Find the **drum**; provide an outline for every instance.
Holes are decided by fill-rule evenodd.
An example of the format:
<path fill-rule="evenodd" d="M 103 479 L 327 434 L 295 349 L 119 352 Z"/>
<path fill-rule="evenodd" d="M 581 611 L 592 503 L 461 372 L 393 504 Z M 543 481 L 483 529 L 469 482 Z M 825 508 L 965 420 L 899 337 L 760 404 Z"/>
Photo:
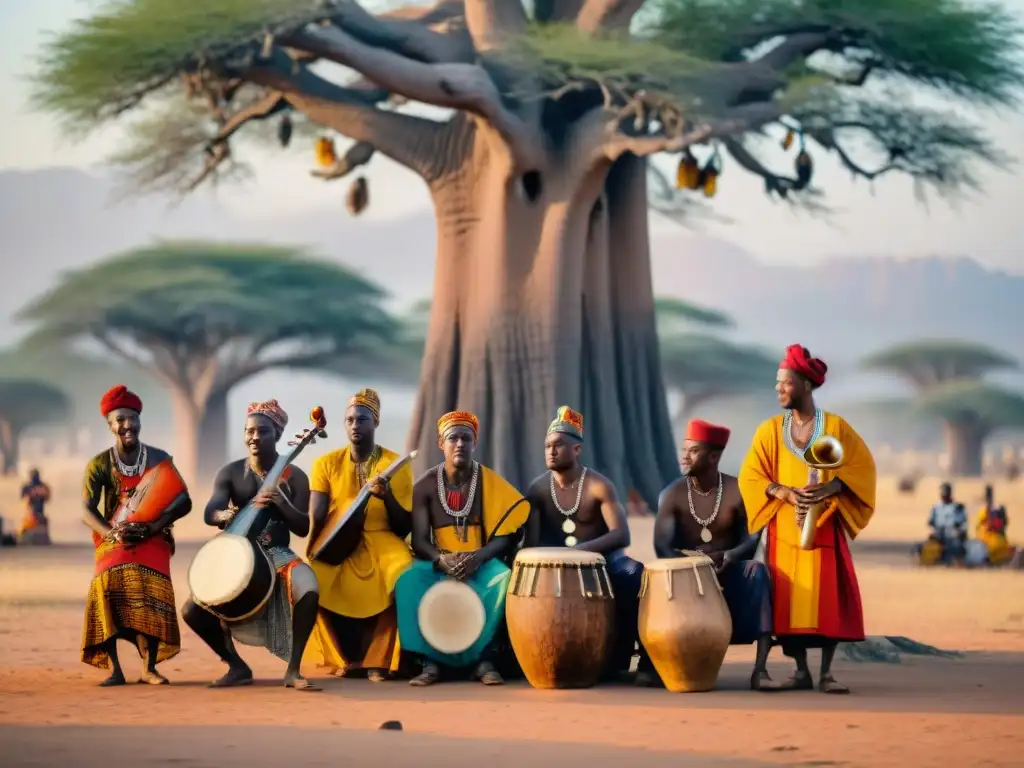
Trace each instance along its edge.
<path fill-rule="evenodd" d="M 423 596 L 418 607 L 417 619 L 423 639 L 438 652 L 453 655 L 466 651 L 478 640 L 484 629 L 486 618 L 484 606 L 476 592 L 465 583 L 452 579 L 445 579 L 432 586 Z"/>
<path fill-rule="evenodd" d="M 944 548 L 941 542 L 935 539 L 928 539 L 923 544 L 916 547 L 916 554 L 918 563 L 923 566 L 931 566 L 937 564 L 942 560 L 944 552 Z"/>
<path fill-rule="evenodd" d="M 133 493 L 124 500 L 116 510 L 110 521 L 113 526 L 125 523 L 145 524 L 154 522 L 180 498 L 188 493 L 185 482 L 169 457 L 145 471 Z M 103 538 L 93 533 L 94 545 L 98 546 Z"/>
<path fill-rule="evenodd" d="M 197 552 L 190 565 L 187 578 L 193 601 L 198 605 L 224 621 L 237 622 L 250 618 L 263 608 L 270 598 L 276 583 L 276 573 L 272 561 L 260 546 L 246 537 L 222 532 L 209 541 Z"/>
<path fill-rule="evenodd" d="M 710 559 L 702 554 L 689 557 L 656 560 L 645 565 L 642 581 L 638 628 L 641 641 L 666 688 L 674 692 L 692 692 L 711 691 L 715 686 L 732 636 L 732 620 Z"/>
<path fill-rule="evenodd" d="M 565 548 L 525 548 L 515 558 L 506 604 L 506 618 L 511 645 L 526 678 L 533 687 L 541 689 L 587 688 L 594 685 L 604 671 L 613 646 L 615 630 L 615 607 L 613 590 L 607 572 L 604 558 L 601 554 Z"/>

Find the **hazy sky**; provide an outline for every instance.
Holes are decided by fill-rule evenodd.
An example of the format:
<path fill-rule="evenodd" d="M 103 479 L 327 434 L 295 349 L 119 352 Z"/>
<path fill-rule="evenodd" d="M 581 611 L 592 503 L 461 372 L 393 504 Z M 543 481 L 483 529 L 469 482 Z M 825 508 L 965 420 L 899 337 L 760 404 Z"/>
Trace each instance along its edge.
<path fill-rule="evenodd" d="M 985 194 L 954 209 L 934 200 L 928 210 L 916 203 L 909 181 L 892 178 L 879 183 L 873 191 L 863 180 L 855 184 L 830 158 L 816 157 L 817 180 L 829 193 L 829 204 L 837 211 L 829 225 L 765 199 L 760 181 L 726 162 L 716 208 L 732 219 L 731 225 L 703 224 L 709 234 L 733 241 L 767 262 L 805 262 L 834 255 L 904 255 L 951 254 L 972 256 L 985 263 L 1021 272 L 1024 268 L 1017 246 L 1024 234 L 1024 219 L 1019 212 L 1019 184 L 1014 172 L 984 171 Z M 28 88 L 23 79 L 46 35 L 101 4 L 94 0 L 0 0 L 0 101 L 5 110 L 0 157 L 0 169 L 62 165 L 91 166 L 99 163 L 119 138 L 115 127 L 76 145 L 63 141 L 50 117 L 29 112 L 26 103 Z M 303 146 L 279 153 L 249 152 L 258 170 L 258 182 L 218 192 L 223 201 L 255 217 L 335 200 L 344 194 L 344 185 L 321 183 L 310 178 L 311 148 Z M 386 190 L 388 206 L 371 206 L 368 217 L 378 219 L 403 215 L 428 206 L 426 191 L 403 170 L 385 160 L 375 159 L 370 175 L 378 200 Z M 1024 115 L 978 115 L 1005 149 L 1016 154 L 1024 131 Z M 776 152 L 777 170 L 785 170 L 791 160 Z M 1006 4 L 1024 13 L 1024 0 L 1008 0 Z M 676 227 L 656 218 L 655 227 Z"/>

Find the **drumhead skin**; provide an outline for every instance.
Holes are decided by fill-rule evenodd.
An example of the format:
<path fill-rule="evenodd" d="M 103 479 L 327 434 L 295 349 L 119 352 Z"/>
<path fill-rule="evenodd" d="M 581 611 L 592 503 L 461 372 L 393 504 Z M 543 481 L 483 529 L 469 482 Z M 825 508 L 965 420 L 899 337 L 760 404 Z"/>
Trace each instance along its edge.
<path fill-rule="evenodd" d="M 246 538 L 230 534 L 220 534 L 205 545 L 197 552 L 190 565 L 188 573 L 188 583 L 193 596 L 201 603 L 209 605 L 222 605 L 239 596 L 248 585 L 247 577 L 252 573 L 254 565 L 254 555 L 252 546 Z"/>
<path fill-rule="evenodd" d="M 657 559 L 644 564 L 645 571 L 673 571 L 678 570 L 693 569 L 701 565 L 706 565 L 713 566 L 713 562 L 711 558 L 704 555 L 695 555 L 686 557 Z"/>
<path fill-rule="evenodd" d="M 602 565 L 606 563 L 605 558 L 599 553 L 559 547 L 537 547 L 535 548 L 525 548 L 519 551 L 515 559 L 515 563 L 528 564 L 536 564 L 555 565 L 559 564 L 586 565 Z"/>
<path fill-rule="evenodd" d="M 423 638 L 437 651 L 447 654 L 457 654 L 468 650 L 479 638 L 485 626 L 486 618 L 484 606 L 475 591 L 464 583 L 452 580 L 444 580 L 431 587 L 423 596 L 418 607 L 418 621 Z"/>

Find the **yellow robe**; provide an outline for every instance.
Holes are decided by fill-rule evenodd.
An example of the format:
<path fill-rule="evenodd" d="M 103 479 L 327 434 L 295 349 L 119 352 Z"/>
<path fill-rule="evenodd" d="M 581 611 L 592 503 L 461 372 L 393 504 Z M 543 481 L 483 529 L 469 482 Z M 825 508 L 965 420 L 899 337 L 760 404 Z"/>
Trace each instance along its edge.
<path fill-rule="evenodd" d="M 313 560 L 310 564 L 319 582 L 321 609 L 352 619 L 369 619 L 385 612 L 393 605 L 394 586 L 400 576 L 412 563 L 413 558 L 407 542 L 391 531 L 385 506 L 382 500 L 370 496 L 367 506 L 362 538 L 354 551 L 340 566 L 334 566 Z M 311 491 L 328 494 L 330 500 L 328 516 L 320 530 L 326 529 L 347 511 L 361 489 L 348 446 L 319 457 L 314 464 L 310 478 Z M 329 631 L 325 618 L 321 616 L 309 645 L 314 653 L 319 652 L 324 666 L 342 668 L 347 665 Z M 411 465 L 405 464 L 389 481 L 397 502 L 406 510 L 411 510 L 413 478 Z M 381 456 L 376 465 L 368 469 L 370 476 L 381 473 L 399 459 L 398 454 L 381 447 Z M 399 657 L 398 643 L 396 641 L 390 667 L 397 668 Z M 312 534 L 308 540 L 311 546 L 316 537 Z"/>
<path fill-rule="evenodd" d="M 832 473 L 844 483 L 845 491 L 831 500 L 819 520 L 813 550 L 804 550 L 799 546 L 800 533 L 794 508 L 766 495 L 767 488 L 772 483 L 799 488 L 808 484 L 808 466 L 786 447 L 782 432 L 783 416 L 778 416 L 763 423 L 755 434 L 751 448 L 737 477 L 751 532 L 764 531 L 765 560 L 772 574 L 774 622 L 776 635 L 814 635 L 836 640 L 854 641 L 863 639 L 863 615 L 857 581 L 846 537 L 855 538 L 870 521 L 875 508 L 876 474 L 874 461 L 865 443 L 849 424 L 835 414 L 825 413 L 824 433 L 839 440 L 845 451 L 844 464 Z"/>
<path fill-rule="evenodd" d="M 1015 550 L 1010 545 L 1004 532 L 991 530 L 988 525 L 989 511 L 987 506 L 980 511 L 975 528 L 975 537 L 987 546 L 989 562 L 993 565 L 1002 565 L 1012 559 Z"/>
<path fill-rule="evenodd" d="M 459 539 L 454 525 L 433 529 L 436 548 L 452 552 L 470 552 L 479 549 L 492 537 L 510 535 L 526 524 L 530 511 L 530 506 L 521 493 L 496 472 L 480 464 L 481 481 L 482 525 L 471 525 L 466 527 L 467 541 L 463 542 Z"/>

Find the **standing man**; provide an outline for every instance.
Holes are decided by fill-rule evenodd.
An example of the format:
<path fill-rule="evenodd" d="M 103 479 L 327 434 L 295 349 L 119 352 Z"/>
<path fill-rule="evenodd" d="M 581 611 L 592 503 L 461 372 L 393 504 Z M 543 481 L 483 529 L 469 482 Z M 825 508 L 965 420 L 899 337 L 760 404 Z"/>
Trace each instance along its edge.
<path fill-rule="evenodd" d="M 304 649 L 317 618 L 318 592 L 315 574 L 290 548 L 290 534 L 305 536 L 309 531 L 309 480 L 303 471 L 293 465 L 288 466 L 272 490 L 261 489 L 267 474 L 279 458 L 276 447 L 287 425 L 288 416 L 275 399 L 266 402 L 249 404 L 244 432 L 249 457 L 226 464 L 216 476 L 212 495 L 205 509 L 206 524 L 224 529 L 237 513 L 250 504 L 268 511 L 256 540 L 273 562 L 277 575 L 275 589 L 267 604 L 253 617 L 241 622 L 225 623 L 189 598 L 182 608 L 182 618 L 228 666 L 226 674 L 212 683 L 211 688 L 250 685 L 253 681 L 252 671 L 237 653 L 233 641 L 265 648 L 288 664 L 283 683 L 285 687 L 307 691 L 321 690 L 300 675 L 300 665 Z"/>
<path fill-rule="evenodd" d="M 444 461 L 417 480 L 413 488 L 412 543 L 417 560 L 399 579 L 395 588 L 400 638 L 405 649 L 419 655 L 424 669 L 410 683 L 422 687 L 439 681 L 442 665 L 451 668 L 473 668 L 472 676 L 488 686 L 505 682 L 495 667 L 494 639 L 503 621 L 507 588 L 512 571 L 501 561 L 516 547 L 516 534 L 526 523 L 531 509 L 525 498 L 497 473 L 473 460 L 479 429 L 477 417 L 465 410 L 447 413 L 438 420 L 438 444 L 444 454 Z M 454 579 L 468 584 L 482 600 L 485 613 L 484 629 L 474 643 L 463 653 L 447 654 L 432 647 L 422 635 L 417 614 L 422 598 L 431 587 L 445 579 Z"/>
<path fill-rule="evenodd" d="M 685 556 L 684 550 L 703 552 L 712 559 L 732 618 L 733 630 L 731 645 L 746 645 L 757 642 L 757 655 L 750 682 L 751 690 L 775 690 L 779 687 L 769 676 L 766 665 L 772 643 L 773 622 L 769 571 L 764 564 L 752 559 L 760 536 L 748 533 L 748 523 L 743 501 L 736 478 L 722 473 L 719 468 L 720 459 L 730 436 L 730 429 L 700 420 L 691 420 L 687 426 L 681 465 L 683 477 L 669 485 L 661 494 L 654 529 L 654 548 L 659 559 Z M 641 670 L 638 681 L 645 682 L 651 671 Z"/>
<path fill-rule="evenodd" d="M 965 505 L 954 500 L 952 486 L 949 482 L 940 484 L 940 499 L 932 508 L 929 515 L 928 525 L 931 531 L 931 537 L 942 545 L 942 562 L 963 563 L 966 545 L 968 520 Z"/>
<path fill-rule="evenodd" d="M 25 515 L 19 528 L 18 537 L 19 544 L 38 545 L 49 545 L 48 522 L 45 513 L 45 506 L 50 499 L 51 493 L 49 487 L 41 481 L 39 470 L 32 468 L 29 478 L 29 482 L 21 488 L 21 498 L 25 501 L 26 507 Z"/>
<path fill-rule="evenodd" d="M 148 482 L 157 467 L 174 464 L 169 454 L 140 442 L 142 400 L 122 384 L 111 388 L 101 399 L 100 408 L 114 437 L 114 447 L 95 456 L 87 466 L 83 481 L 84 523 L 92 529 L 95 548 L 95 573 L 87 595 L 81 656 L 82 662 L 101 669 L 112 669 L 112 673 L 100 685 L 104 687 L 125 685 L 126 680 L 119 662 L 116 644 L 120 638 L 135 643 L 146 665 L 140 682 L 157 685 L 169 683 L 156 669 L 156 665 L 180 652 L 180 636 L 170 571 L 174 544 L 170 527 L 191 510 L 192 502 L 182 482 L 181 493 L 152 523 L 132 523 L 125 520 L 126 504 L 141 483 Z"/>
<path fill-rule="evenodd" d="M 815 407 L 813 392 L 825 382 L 827 365 L 800 345 L 790 345 L 779 367 L 776 390 L 784 414 L 760 424 L 737 478 L 751 532 L 763 532 L 760 549 L 769 568 L 773 586 L 774 630 L 785 654 L 796 661 L 796 673 L 780 688 L 809 690 L 814 687 L 807 656 L 808 648 L 821 648 L 820 692 L 845 695 L 850 690 L 835 679 L 830 668 L 838 643 L 864 640 L 863 614 L 856 574 L 848 543 L 864 529 L 874 513 L 876 489 L 875 461 L 863 440 L 844 419 Z M 843 445 L 844 461 L 827 483 L 811 484 L 803 452 L 824 434 L 835 438 Z M 803 550 L 800 545 L 802 526 L 808 509 L 821 501 L 827 504 L 818 522 L 812 550 Z"/>
<path fill-rule="evenodd" d="M 363 531 L 357 547 L 339 566 L 313 560 L 309 561 L 320 586 L 319 617 L 312 638 L 311 650 L 317 651 L 321 665 L 345 674 L 361 667 L 372 682 L 379 682 L 398 669 L 400 655 L 397 618 L 393 596 L 397 579 L 412 563 L 412 555 L 404 539 L 410 534 L 413 478 L 411 465 L 402 466 L 388 482 L 379 475 L 401 457 L 375 443 L 375 433 L 380 417 L 380 401 L 377 391 L 365 388 L 350 398 L 344 420 L 350 444 L 320 457 L 314 463 L 311 480 L 311 512 L 314 530 L 308 540 L 311 547 L 320 533 L 345 514 L 368 481 L 371 496 L 361 511 L 357 512 L 346 525 L 358 526 Z"/>
<path fill-rule="evenodd" d="M 525 546 L 568 547 L 604 555 L 615 595 L 616 611 L 616 640 L 607 671 L 612 675 L 628 673 L 636 649 L 639 598 L 643 569 L 642 564 L 627 556 L 624 549 L 630 545 L 630 535 L 623 508 L 610 481 L 580 462 L 583 439 L 583 416 L 567 406 L 560 406 L 548 429 L 545 445 L 545 458 L 548 471 L 534 481 L 526 495 L 531 507 Z"/>

